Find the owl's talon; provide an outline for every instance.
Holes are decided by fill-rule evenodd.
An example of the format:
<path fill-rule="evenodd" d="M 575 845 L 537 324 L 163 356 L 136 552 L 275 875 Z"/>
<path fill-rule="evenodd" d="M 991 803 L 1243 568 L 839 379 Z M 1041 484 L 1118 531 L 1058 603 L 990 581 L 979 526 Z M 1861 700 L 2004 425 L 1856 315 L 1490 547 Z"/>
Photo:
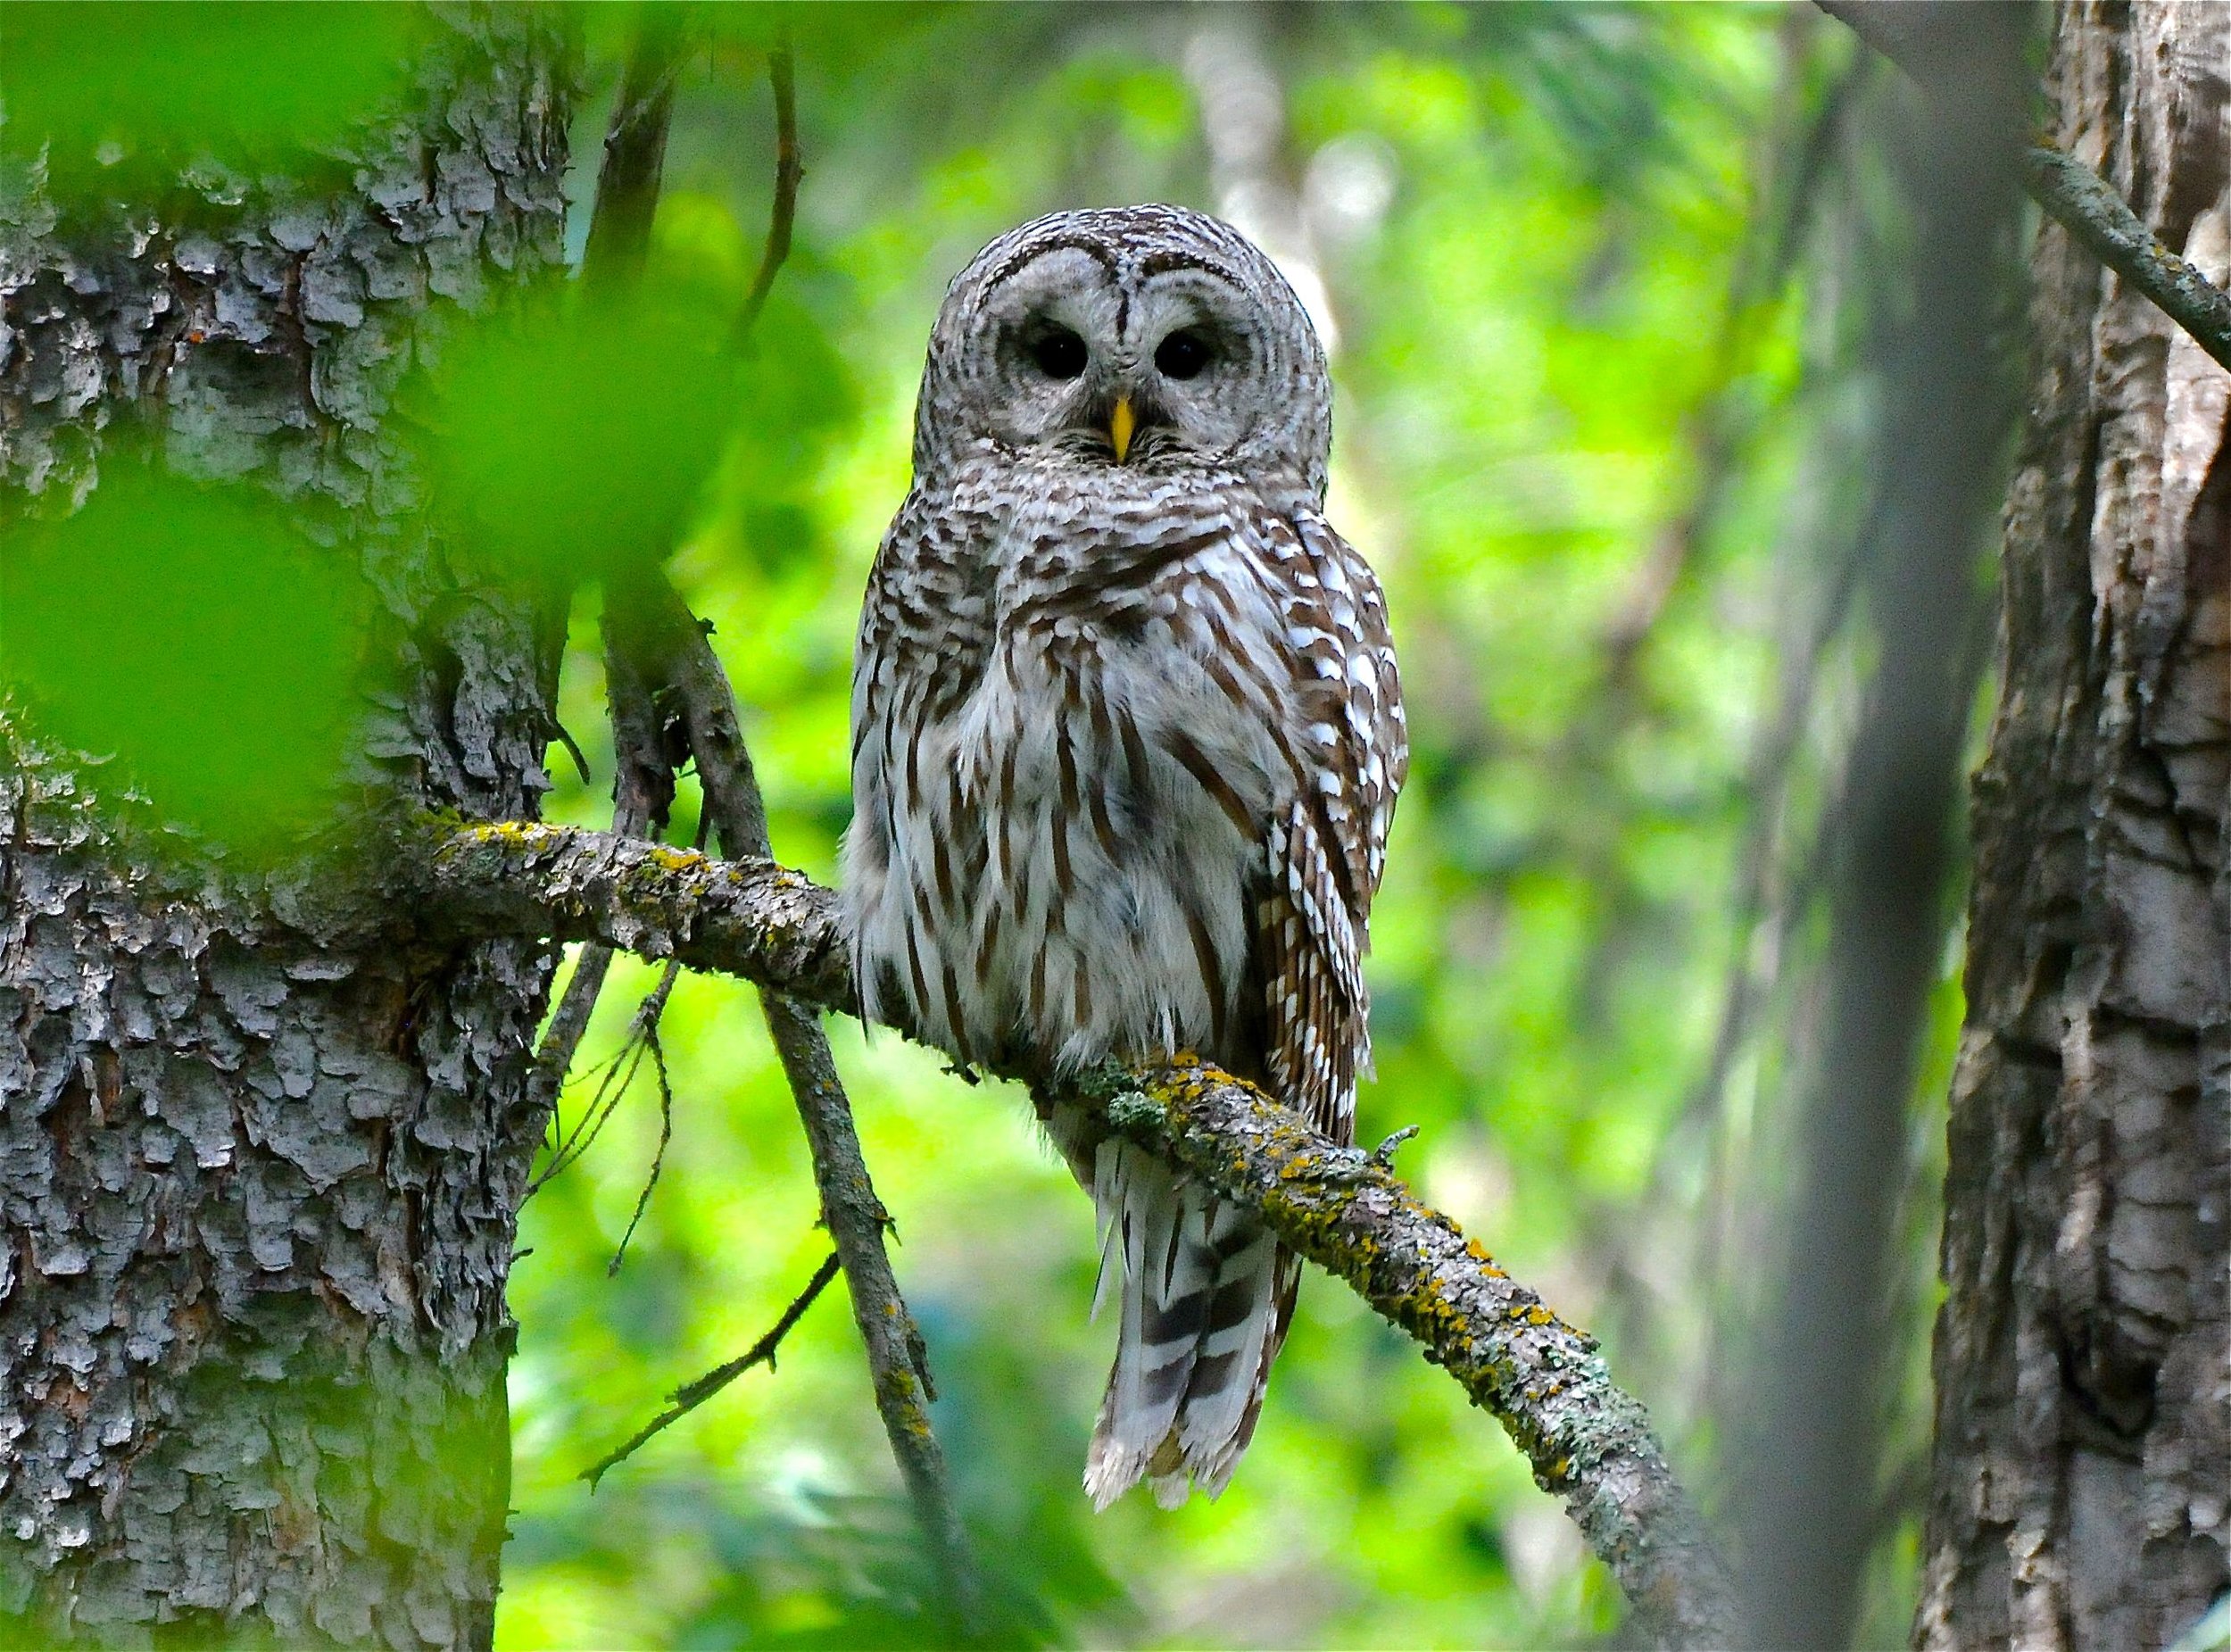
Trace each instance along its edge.
<path fill-rule="evenodd" d="M 946 1075 L 956 1077 L 973 1086 L 981 1083 L 981 1077 L 972 1066 L 965 1062 L 956 1061 L 946 1066 L 942 1070 Z"/>

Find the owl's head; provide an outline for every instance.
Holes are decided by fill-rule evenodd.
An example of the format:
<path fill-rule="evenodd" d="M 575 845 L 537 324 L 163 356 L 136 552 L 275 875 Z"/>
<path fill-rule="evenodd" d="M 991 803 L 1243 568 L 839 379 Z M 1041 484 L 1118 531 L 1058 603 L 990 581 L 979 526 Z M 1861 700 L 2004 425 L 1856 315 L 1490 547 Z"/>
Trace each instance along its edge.
<path fill-rule="evenodd" d="M 1303 305 L 1267 257 L 1230 226 L 1197 212 L 1159 204 L 1059 212 L 1033 220 L 994 240 L 953 280 L 933 332 L 916 418 L 915 463 L 917 475 L 939 473 L 975 452 L 1057 456 L 1082 466 L 1124 464 L 1156 469 L 1206 460 L 1256 475 L 1281 475 L 1322 496 L 1330 441 L 1330 389 L 1323 351 Z"/>

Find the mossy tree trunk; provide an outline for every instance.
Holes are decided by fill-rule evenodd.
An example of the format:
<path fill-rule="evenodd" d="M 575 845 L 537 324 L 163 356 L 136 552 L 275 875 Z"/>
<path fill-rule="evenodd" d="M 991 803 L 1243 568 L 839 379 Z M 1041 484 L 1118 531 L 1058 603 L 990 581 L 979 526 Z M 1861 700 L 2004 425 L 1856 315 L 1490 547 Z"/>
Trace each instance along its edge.
<path fill-rule="evenodd" d="M 490 1640 L 508 1490 L 506 1281 L 527 1163 L 542 1130 L 527 1057 L 554 959 L 544 943 L 515 939 L 442 952 L 371 949 L 321 917 L 329 874 L 310 862 L 261 870 L 198 851 L 0 701 L 0 1614 L 7 1643 L 483 1646 Z M 357 130 L 344 164 L 308 156 L 295 178 L 188 168 L 177 189 L 93 209 L 61 197 L 35 154 L 12 154 L 0 184 L 0 413 L 7 514 L 51 519 L 98 490 L 128 429 L 172 473 L 260 486 L 363 581 L 374 618 L 364 652 L 381 670 L 351 763 L 415 803 L 505 819 L 535 813 L 557 658 L 550 604 L 493 582 L 431 532 L 389 402 L 415 351 L 453 319 L 555 269 L 560 258 L 568 55 L 523 7 L 433 24 L 402 102 Z"/>
<path fill-rule="evenodd" d="M 2036 252 L 2030 419 L 2005 521 L 2003 694 L 1972 801 L 1977 863 L 1970 925 L 1968 1017 L 1953 1094 L 1943 1268 L 1948 1291 L 1936 1332 L 1937 1433 L 1917 1643 L 1925 1647 L 2127 1648 L 2165 1646 L 2231 1582 L 2231 1405 L 2224 1366 L 2231 1325 L 2231 455 L 2225 437 L 2227 374 L 2152 306 L 2048 223 Z M 2231 263 L 2231 7 L 2074 0 L 2059 10 L 2049 84 L 2051 140 L 2102 173 L 2167 245 L 2221 281 Z"/>

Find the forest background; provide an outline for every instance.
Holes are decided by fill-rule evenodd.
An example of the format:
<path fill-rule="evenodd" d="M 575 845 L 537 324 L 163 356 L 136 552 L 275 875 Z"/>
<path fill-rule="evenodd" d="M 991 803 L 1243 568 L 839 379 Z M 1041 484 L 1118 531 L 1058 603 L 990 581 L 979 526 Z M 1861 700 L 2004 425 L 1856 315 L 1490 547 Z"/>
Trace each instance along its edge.
<path fill-rule="evenodd" d="M 492 328 L 427 353 L 420 407 L 485 520 L 562 555 L 676 525 L 670 569 L 735 679 L 780 857 L 827 883 L 849 809 L 846 726 L 851 630 L 869 557 L 906 485 L 909 421 L 924 341 L 945 281 L 992 234 L 1056 206 L 1170 199 L 1227 215 L 1280 257 L 1325 334 L 1338 388 L 1331 518 L 1381 572 L 1402 660 L 1416 753 L 1373 926 L 1378 1080 L 1361 1097 L 1360 1139 L 1418 1125 L 1398 1164 L 1420 1191 L 1603 1344 L 1710 1509 L 1730 1512 L 1754 1463 L 1785 1235 L 1810 1220 L 1793 1176 L 1808 1108 L 1835 1103 L 1820 1067 L 1824 967 L 1839 943 L 1822 898 L 1859 709 L 1886 617 L 1865 604 L 1890 429 L 1884 369 L 1910 321 L 1910 87 L 1809 7 L 1497 5 L 711 9 L 676 75 L 671 136 L 637 323 L 552 352 Z M 1089 1204 L 1041 1143 L 1021 1093 L 957 1083 L 929 1052 L 833 1028 L 940 1389 L 933 1417 L 996 1589 L 1044 1639 L 1099 1645 L 1584 1644 L 1617 1623 L 1616 1590 L 1492 1422 L 1348 1292 L 1312 1280 L 1248 1464 L 1222 1501 L 1091 1515 L 1076 1483 L 1112 1330 L 1086 1323 L 1097 1259 Z M 752 1373 L 589 1489 L 579 1475 L 692 1378 L 765 1332 L 825 1255 L 804 1142 L 749 988 L 684 974 L 659 1023 L 664 1082 L 627 1030 L 659 970 L 619 959 L 559 1114 L 560 1164 L 526 1207 L 513 1279 L 513 1523 L 496 1631 L 500 1646 L 863 1644 L 912 1638 L 903 1581 L 920 1566 L 849 1320 L 826 1299 L 788 1333 L 776 1370 Z M 1960 880 L 1937 892 L 1943 943 L 1895 1154 L 1875 1166 L 1897 1235 L 1868 1416 L 1863 1645 L 1903 1641 L 1914 1599 L 1946 1084 L 1959 1019 Z M 174 110 L 186 29 L 121 37 L 40 95 L 278 129 L 339 120 L 376 89 L 383 24 L 338 54 L 229 49 Z M 767 49 L 790 30 L 806 174 L 791 250 L 733 380 L 696 370 L 697 345 L 745 305 L 775 181 Z M 551 818 L 602 826 L 613 780 L 593 585 L 576 602 L 560 703 L 579 755 L 552 746 Z M 617 6 L 579 15 L 587 95 L 573 108 L 568 257 L 585 253 L 600 154 L 637 18 Z M 1978 531 L 1960 677 L 1985 704 L 1989 547 Z M 684 780 L 672 840 L 693 836 L 698 799 Z"/>
<path fill-rule="evenodd" d="M 780 856 L 828 882 L 849 808 L 846 728 L 851 630 L 869 557 L 906 483 L 912 400 L 928 324 L 949 276 L 1001 228 L 1062 205 L 1171 199 L 1232 216 L 1279 253 L 1328 336 L 1338 388 L 1332 515 L 1387 582 L 1417 748 L 1373 927 L 1377 1081 L 1362 1098 L 1359 1137 L 1421 1126 L 1401 1161 L 1419 1189 L 1606 1348 L 1694 1477 L 1729 1491 L 1819 1002 L 1819 872 L 1869 640 L 1851 612 L 1903 221 L 1889 171 L 1903 89 L 1825 17 L 1773 8 L 1431 7 L 812 11 L 793 18 L 805 176 L 793 244 L 676 574 L 737 683 Z M 1617 1593 L 1492 1423 L 1347 1292 L 1311 1282 L 1255 1450 L 1225 1498 L 1167 1515 L 1136 1499 L 1096 1520 L 1075 1487 L 1109 1334 L 1086 1322 L 1097 1259 L 1089 1207 L 1039 1140 L 1023 1097 L 957 1084 L 930 1052 L 839 1028 L 838 1048 L 941 1387 L 934 1415 L 983 1552 L 1066 1640 L 1252 1645 L 1555 1644 L 1610 1627 Z M 616 1274 L 607 1277 L 665 1127 L 648 1072 L 591 1151 L 529 1201 L 514 1280 L 516 1507 L 498 1634 L 508 1646 L 858 1640 L 877 1633 L 878 1572 L 907 1565 L 908 1527 L 846 1316 L 824 1305 L 790 1334 L 776 1373 L 751 1374 L 589 1491 L 576 1477 L 689 1377 L 740 1352 L 771 1324 L 825 1252 L 796 1116 L 746 987 L 685 975 L 663 1022 L 674 1098 L 665 1171 Z M 772 22 L 717 12 L 717 38 L 680 76 L 651 270 L 740 303 L 761 253 L 775 141 L 760 51 Z M 1914 1586 L 1945 1089 L 1959 1011 L 1956 892 L 1900 1163 L 1900 1258 L 1867 1644 L 1902 1639 Z M 587 750 L 587 784 L 555 753 L 552 817 L 601 825 L 610 776 L 594 614 L 576 610 L 561 714 Z M 627 35 L 592 19 L 598 88 L 574 121 L 576 255 Z M 615 1053 L 656 969 L 622 962 L 577 1072 Z M 701 443 L 647 386 L 620 391 L 650 449 Z"/>

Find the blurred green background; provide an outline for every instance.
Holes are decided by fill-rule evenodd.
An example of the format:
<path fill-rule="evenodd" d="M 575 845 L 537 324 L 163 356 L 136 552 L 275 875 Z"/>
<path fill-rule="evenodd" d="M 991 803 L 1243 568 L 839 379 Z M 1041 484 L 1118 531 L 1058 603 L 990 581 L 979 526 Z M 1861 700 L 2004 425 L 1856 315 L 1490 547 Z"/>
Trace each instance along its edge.
<path fill-rule="evenodd" d="M 734 436 L 672 564 L 738 684 L 783 857 L 827 879 L 849 809 L 845 731 L 851 627 L 870 555 L 905 487 L 913 390 L 943 283 L 992 234 L 1053 207 L 1165 198 L 1226 213 L 1271 245 L 1320 316 L 1338 379 L 1332 517 L 1386 580 L 1418 750 L 1373 927 L 1379 1081 L 1363 1092 L 1359 1136 L 1422 1126 L 1400 1161 L 1424 1193 L 1607 1346 L 1613 1371 L 1654 1408 L 1687 1475 L 1718 1506 L 1728 1481 L 1713 1453 L 1738 1408 L 1824 938 L 1812 899 L 1823 815 L 1868 649 L 1847 609 L 1877 398 L 1866 349 L 1892 307 L 1876 277 L 1898 234 L 1878 158 L 1880 92 L 1824 19 L 1767 7 L 812 8 L 793 15 L 806 177 L 796 237 L 733 409 Z M 1165 1515 L 1136 1498 L 1095 1519 L 1076 1486 L 1113 1331 L 1085 1321 L 1095 1265 L 1090 1206 L 1038 1141 L 1021 1096 L 956 1083 L 928 1053 L 833 1026 L 941 1392 L 935 1415 L 981 1545 L 1036 1634 L 1067 1644 L 1303 1646 L 1582 1645 L 1613 1631 L 1617 1594 L 1493 1423 L 1339 1286 L 1311 1280 L 1246 1467 L 1223 1499 Z M 512 1295 L 523 1331 L 513 1384 L 518 1510 L 498 1635 L 505 1646 L 908 1643 L 907 1523 L 843 1303 L 825 1298 L 783 1351 L 588 1492 L 573 1476 L 688 1379 L 751 1343 L 824 1256 L 796 1118 L 745 989 L 685 978 L 665 1019 L 676 1100 L 665 1171 L 618 1275 L 605 1277 L 660 1131 L 655 1094 L 642 1082 L 591 1153 L 532 1200 Z M 758 259 L 774 173 L 765 14 L 723 12 L 680 79 L 652 269 L 741 296 Z M 1915 1110 L 1906 1282 L 1870 1638 L 1902 1640 L 1910 1566 L 1938 1126 L 1925 1100 Z M 591 754 L 590 785 L 557 758 L 553 814 L 593 825 L 609 815 L 597 635 L 583 603 L 565 676 L 563 718 Z M 592 37 L 593 97 L 575 131 L 584 206 L 627 32 L 617 18 Z M 620 969 L 580 1069 L 612 1053 L 653 972 Z M 1957 1003 L 1950 945 L 1920 1097 L 1940 1096 Z"/>

